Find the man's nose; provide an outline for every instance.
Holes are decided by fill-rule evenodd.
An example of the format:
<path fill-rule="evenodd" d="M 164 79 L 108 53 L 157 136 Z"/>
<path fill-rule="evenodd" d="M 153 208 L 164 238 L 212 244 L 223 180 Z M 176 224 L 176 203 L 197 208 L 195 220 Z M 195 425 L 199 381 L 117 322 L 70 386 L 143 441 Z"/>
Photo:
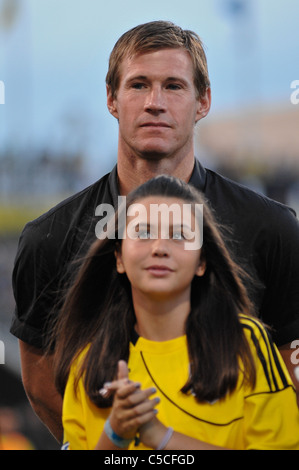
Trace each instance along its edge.
<path fill-rule="evenodd" d="M 160 86 L 153 86 L 149 91 L 146 98 L 145 105 L 145 110 L 149 112 L 165 112 L 166 110 L 166 103 L 163 91 Z"/>

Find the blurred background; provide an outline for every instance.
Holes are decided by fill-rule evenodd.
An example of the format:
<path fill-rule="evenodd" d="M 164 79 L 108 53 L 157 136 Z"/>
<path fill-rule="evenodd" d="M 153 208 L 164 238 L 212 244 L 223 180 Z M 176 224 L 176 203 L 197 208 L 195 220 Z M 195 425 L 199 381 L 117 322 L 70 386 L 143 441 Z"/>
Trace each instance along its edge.
<path fill-rule="evenodd" d="M 145 4 L 136 0 L 116 0 L 111 4 L 97 0 L 0 0 L 0 449 L 58 449 L 57 443 L 35 416 L 27 402 L 21 383 L 18 342 L 9 332 L 14 303 L 11 287 L 11 274 L 19 236 L 25 223 L 39 215 L 61 200 L 90 184 L 112 169 L 116 161 L 118 131 L 116 122 L 106 109 L 105 77 L 110 52 L 120 35 L 137 24 L 159 19 L 170 20 L 186 29 L 192 29 L 200 35 L 205 45 L 212 87 L 212 111 L 196 130 L 196 155 L 204 165 L 295 208 L 299 211 L 299 0 L 225 0 L 153 0 Z"/>

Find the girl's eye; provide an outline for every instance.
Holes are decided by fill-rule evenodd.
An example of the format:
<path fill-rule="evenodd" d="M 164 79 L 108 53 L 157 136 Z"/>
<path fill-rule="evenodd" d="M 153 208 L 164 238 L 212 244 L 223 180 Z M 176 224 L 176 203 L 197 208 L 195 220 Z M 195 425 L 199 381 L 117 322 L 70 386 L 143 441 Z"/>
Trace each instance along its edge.
<path fill-rule="evenodd" d="M 150 237 L 150 231 L 148 230 L 142 230 L 138 232 L 138 238 L 141 239 L 149 239 Z"/>
<path fill-rule="evenodd" d="M 172 238 L 175 240 L 181 240 L 185 239 L 185 238 L 182 232 L 180 230 L 179 232 L 175 232 L 172 234 Z"/>

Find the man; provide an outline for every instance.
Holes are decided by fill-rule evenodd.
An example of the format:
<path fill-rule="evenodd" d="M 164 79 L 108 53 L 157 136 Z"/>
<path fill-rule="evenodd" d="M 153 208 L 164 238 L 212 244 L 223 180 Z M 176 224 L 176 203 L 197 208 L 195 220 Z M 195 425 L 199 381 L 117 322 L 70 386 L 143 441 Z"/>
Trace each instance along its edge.
<path fill-rule="evenodd" d="M 290 359 L 292 353 L 291 342 L 299 337 L 299 228 L 297 219 L 289 209 L 203 168 L 194 156 L 193 135 L 195 124 L 208 114 L 211 102 L 211 94 L 206 59 L 201 42 L 197 35 L 167 22 L 158 21 L 139 26 L 124 34 L 116 44 L 111 54 L 107 79 L 107 101 L 109 112 L 119 121 L 119 138 L 117 166 L 110 173 L 82 192 L 70 198 L 26 226 L 20 240 L 13 276 L 16 310 L 11 332 L 19 338 L 24 386 L 34 410 L 59 441 L 62 437 L 61 422 L 61 398 L 54 387 L 51 357 L 44 356 L 48 323 L 57 313 L 62 296 L 60 292 L 64 282 L 70 280 L 75 269 L 72 261 L 84 254 L 95 237 L 96 207 L 103 203 L 116 204 L 118 195 L 125 195 L 144 181 L 158 174 L 170 174 L 189 182 L 204 192 L 220 223 L 228 225 L 231 233 L 230 242 L 235 258 L 253 274 L 257 282 L 249 289 L 260 316 L 273 330 L 273 336 L 280 348 L 293 378 L 293 366 Z"/>

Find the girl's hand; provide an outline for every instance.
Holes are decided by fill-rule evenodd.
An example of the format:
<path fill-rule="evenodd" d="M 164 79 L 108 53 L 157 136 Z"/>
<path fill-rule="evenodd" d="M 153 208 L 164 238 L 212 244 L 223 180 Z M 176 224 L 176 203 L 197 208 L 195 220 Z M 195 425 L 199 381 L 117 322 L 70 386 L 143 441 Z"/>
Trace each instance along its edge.
<path fill-rule="evenodd" d="M 119 361 L 118 368 L 118 373 L 117 380 L 105 385 L 105 388 L 109 393 L 114 392 L 114 397 L 112 409 L 109 419 L 111 427 L 116 434 L 124 439 L 133 439 L 141 426 L 152 420 L 155 415 L 155 407 L 160 400 L 157 398 L 151 400 L 148 398 L 157 391 L 152 388 L 141 390 L 141 383 L 130 381 L 128 375 L 128 369 L 125 361 Z"/>

